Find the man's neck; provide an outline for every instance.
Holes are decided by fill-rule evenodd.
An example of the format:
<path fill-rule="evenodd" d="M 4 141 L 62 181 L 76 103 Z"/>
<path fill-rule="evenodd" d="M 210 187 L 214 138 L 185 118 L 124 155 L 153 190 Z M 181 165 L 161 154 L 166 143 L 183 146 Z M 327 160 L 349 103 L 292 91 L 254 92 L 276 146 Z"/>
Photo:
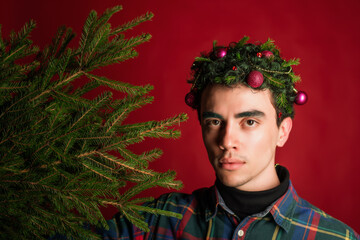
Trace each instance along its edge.
<path fill-rule="evenodd" d="M 228 208 L 229 208 L 241 219 L 247 216 L 264 211 L 267 207 L 280 197 L 287 191 L 289 184 L 289 174 L 286 168 L 277 165 L 276 169 L 277 177 L 278 181 L 280 178 L 279 184 L 273 188 L 262 191 L 242 191 L 236 188 L 229 187 L 224 185 L 217 179 L 215 184 L 220 194 Z"/>

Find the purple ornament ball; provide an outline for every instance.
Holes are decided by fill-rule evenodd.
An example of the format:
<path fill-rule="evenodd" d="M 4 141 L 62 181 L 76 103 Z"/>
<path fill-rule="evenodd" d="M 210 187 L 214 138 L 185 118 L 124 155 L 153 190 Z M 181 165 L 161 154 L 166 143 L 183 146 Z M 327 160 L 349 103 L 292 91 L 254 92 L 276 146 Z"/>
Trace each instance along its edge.
<path fill-rule="evenodd" d="M 270 58 L 274 56 L 274 55 L 271 51 L 265 50 L 261 52 L 262 56 L 266 58 Z"/>
<path fill-rule="evenodd" d="M 260 87 L 263 83 L 264 78 L 263 77 L 262 73 L 258 71 L 254 70 L 255 71 L 250 72 L 247 78 L 247 82 L 249 86 L 253 87 L 251 88 L 256 88 Z"/>
<path fill-rule="evenodd" d="M 295 98 L 295 103 L 298 105 L 302 105 L 306 103 L 308 99 L 308 98 L 307 94 L 303 91 L 298 91 Z"/>
<path fill-rule="evenodd" d="M 220 48 L 216 50 L 216 56 L 219 58 L 223 58 L 227 53 L 227 49 L 225 48 Z"/>

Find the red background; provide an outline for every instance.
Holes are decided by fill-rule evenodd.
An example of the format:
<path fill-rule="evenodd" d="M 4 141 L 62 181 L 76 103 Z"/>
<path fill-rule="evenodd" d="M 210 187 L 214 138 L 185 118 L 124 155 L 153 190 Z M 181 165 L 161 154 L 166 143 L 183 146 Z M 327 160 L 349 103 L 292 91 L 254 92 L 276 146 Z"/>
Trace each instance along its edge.
<path fill-rule="evenodd" d="M 190 119 L 181 125 L 182 137 L 178 140 L 149 140 L 137 147 L 137 151 L 159 147 L 164 150 L 164 156 L 150 166 L 159 171 L 173 169 L 178 172 L 178 177 L 184 184 L 182 191 L 189 192 L 200 187 L 213 185 L 214 173 L 207 159 L 195 113 L 186 106 L 183 99 L 189 88 L 186 82 L 192 61 L 202 50 L 210 50 L 213 40 L 217 40 L 221 44 L 237 41 L 245 35 L 250 36 L 252 41 L 266 41 L 268 37 L 275 39 L 285 58 L 299 57 L 302 63 L 294 69 L 304 79 L 296 88 L 306 91 L 310 98 L 306 105 L 297 107 L 292 134 L 286 146 L 278 151 L 277 162 L 287 167 L 290 171 L 292 181 L 300 196 L 351 226 L 360 233 L 359 183 L 360 153 L 359 141 L 360 133 L 359 121 L 360 113 L 359 93 L 360 86 L 358 57 L 360 56 L 359 45 L 360 2 L 355 0 L 332 1 L 326 0 L 305 0 L 299 1 L 279 0 L 275 1 L 261 0 L 225 0 L 221 1 L 207 0 L 151 0 L 126 0 L 122 1 L 102 0 L 57 1 L 39 0 L 15 0 L 0 2 L 0 20 L 3 36 L 7 36 L 12 29 L 19 30 L 22 25 L 31 18 L 37 21 L 38 25 L 31 37 L 39 47 L 50 42 L 60 24 L 70 26 L 80 35 L 82 26 L 90 10 L 94 9 L 99 13 L 115 5 L 123 5 L 124 10 L 113 17 L 110 21 L 114 26 L 120 24 L 148 11 L 152 11 L 155 15 L 153 21 L 142 24 L 134 30 L 128 31 L 130 35 L 143 32 L 150 32 L 153 36 L 151 41 L 139 47 L 140 57 L 122 64 L 103 68 L 101 73 L 113 79 L 130 82 L 138 85 L 150 83 L 156 87 L 152 94 L 155 98 L 154 103 L 134 112 L 128 121 L 160 120 L 180 112 L 188 112 Z M 165 189 L 158 189 L 146 193 L 155 196 L 171 190 Z M 107 218 L 114 213 L 112 209 L 107 209 L 104 213 Z"/>

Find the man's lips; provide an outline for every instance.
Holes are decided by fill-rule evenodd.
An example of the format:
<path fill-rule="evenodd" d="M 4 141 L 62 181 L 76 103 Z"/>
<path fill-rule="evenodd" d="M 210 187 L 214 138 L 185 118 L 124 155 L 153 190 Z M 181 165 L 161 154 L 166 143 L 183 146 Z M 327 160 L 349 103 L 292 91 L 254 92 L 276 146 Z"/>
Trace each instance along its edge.
<path fill-rule="evenodd" d="M 226 158 L 222 158 L 221 160 L 220 158 L 219 165 L 220 167 L 225 170 L 236 170 L 242 167 L 245 163 L 244 161 L 236 159 Z"/>

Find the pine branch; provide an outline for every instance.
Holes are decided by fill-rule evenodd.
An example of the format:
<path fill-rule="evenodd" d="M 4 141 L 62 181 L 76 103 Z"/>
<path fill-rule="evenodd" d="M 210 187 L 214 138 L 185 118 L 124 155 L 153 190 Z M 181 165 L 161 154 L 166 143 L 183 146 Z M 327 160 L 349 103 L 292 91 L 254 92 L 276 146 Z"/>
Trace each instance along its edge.
<path fill-rule="evenodd" d="M 31 92 L 29 93 L 23 97 L 20 98 L 13 102 L 11 102 L 11 105 L 6 108 L 2 113 L 0 116 L 0 119 L 14 107 L 21 103 L 28 98 L 32 96 L 30 95 L 36 94 L 36 92 Z"/>
<path fill-rule="evenodd" d="M 238 47 L 240 47 L 246 44 L 247 42 L 250 38 L 248 36 L 244 36 L 237 44 Z"/>
<path fill-rule="evenodd" d="M 102 77 L 87 73 L 84 74 L 90 79 L 95 81 L 100 85 L 104 85 L 109 87 L 112 89 L 122 92 L 132 95 L 142 95 L 146 94 L 153 89 L 153 87 L 148 85 L 144 87 L 139 86 L 135 86 L 128 83 L 115 81 L 109 79 L 105 77 Z"/>
<path fill-rule="evenodd" d="M 32 102 L 38 99 L 44 95 L 47 94 L 49 94 L 51 91 L 63 86 L 76 79 L 80 77 L 83 73 L 82 71 L 77 71 L 69 76 L 65 79 L 60 82 L 52 88 L 46 90 L 42 92 L 38 95 L 30 100 L 30 102 Z"/>
<path fill-rule="evenodd" d="M 112 16 L 113 15 L 118 12 L 122 10 L 122 6 L 118 5 L 119 6 L 115 6 L 111 8 L 105 10 L 105 11 L 98 20 L 99 25 L 107 23 Z"/>
<path fill-rule="evenodd" d="M 11 35 L 10 34 L 9 49 L 9 54 L 3 59 L 1 60 L 2 64 L 14 62 L 17 59 L 26 57 L 35 53 L 38 51 L 38 48 L 36 47 L 31 48 L 30 46 L 32 42 L 27 38 L 32 30 L 34 29 L 36 25 L 34 21 L 30 20 L 29 22 L 25 24 L 23 28 L 20 30 L 18 34 L 14 33 L 13 31 Z M 6 44 L 2 44 L 4 51 L 4 45 Z"/>
<path fill-rule="evenodd" d="M 163 152 L 158 148 L 138 154 L 128 149 L 128 145 L 143 141 L 146 137 L 165 138 L 177 138 L 181 134 L 175 127 L 187 118 L 185 114 L 180 114 L 172 118 L 129 125 L 123 125 L 124 120 L 133 111 L 151 102 L 153 98 L 147 95 L 153 87 L 149 85 L 139 86 L 113 80 L 107 77 L 93 74 L 91 70 L 137 56 L 135 47 L 149 40 L 152 35 L 148 34 L 127 38 L 120 33 L 152 18 L 152 14 L 148 13 L 118 27 L 113 30 L 108 22 L 112 15 L 122 9 L 118 6 L 106 11 L 99 17 L 93 10 L 85 21 L 78 48 L 70 48 L 70 43 L 74 38 L 74 34 L 70 28 L 60 27 L 54 37 L 50 45 L 39 52 L 29 39 L 31 31 L 36 25 L 32 20 L 17 33 L 12 33 L 9 40 L 3 40 L 0 27 L 0 106 L 0 153 L 0 196 L 1 200 L 0 209 L 0 238 L 25 239 L 39 239 L 59 233 L 72 239 L 85 238 L 95 239 L 99 236 L 82 226 L 84 222 L 106 229 L 106 223 L 98 207 L 108 204 L 118 207 L 119 211 L 140 227 L 147 230 L 146 224 L 141 216 L 141 211 L 146 211 L 156 214 L 172 214 L 135 205 L 149 199 L 137 198 L 138 193 L 153 187 L 179 188 L 182 184 L 175 180 L 175 172 L 158 173 L 148 168 L 149 162 L 160 157 Z M 112 92 L 104 92 L 91 100 L 82 97 L 83 95 L 100 86 L 108 86 Z M 130 188 L 126 196 L 127 200 L 119 194 L 119 190 L 131 182 L 136 186 Z M 89 80 L 84 86 L 76 87 L 76 80 L 83 76 Z M 114 100 L 111 94 L 116 91 L 123 93 L 124 98 Z M 32 55 L 37 54 L 25 64 L 23 58 Z"/>
<path fill-rule="evenodd" d="M 144 141 L 146 137 L 157 138 L 176 138 L 180 137 L 180 132 L 176 131 L 172 129 L 167 129 L 167 127 L 175 125 L 175 124 L 180 125 L 180 123 L 187 120 L 187 114 L 181 114 L 179 115 L 159 122 L 153 121 L 146 122 L 142 123 L 128 125 L 124 125 L 117 128 L 116 127 L 116 131 L 123 132 L 124 134 L 119 142 L 114 143 L 109 145 L 107 149 L 113 149 L 118 144 L 130 145 L 136 143 Z"/>
<path fill-rule="evenodd" d="M 80 98 L 73 95 L 75 94 L 68 94 L 64 92 L 55 90 L 53 91 L 52 92 L 52 96 L 55 98 L 61 98 L 61 101 L 68 102 L 66 103 L 72 104 L 77 103 L 81 103 L 83 107 L 89 107 L 91 106 L 91 102 L 88 100 L 84 98 Z"/>
<path fill-rule="evenodd" d="M 131 29 L 140 24 L 147 21 L 151 20 L 154 16 L 154 14 L 150 12 L 147 12 L 147 13 L 138 17 L 133 20 L 122 25 L 113 30 L 114 31 L 110 34 L 112 35 L 116 35 L 125 31 Z"/>
<path fill-rule="evenodd" d="M 292 71 L 289 75 L 291 76 L 293 84 L 294 83 L 296 83 L 301 81 L 301 77 L 299 75 L 295 75 Z"/>
<path fill-rule="evenodd" d="M 152 171 L 139 169 L 137 167 L 134 163 L 130 161 L 126 162 L 119 159 L 114 156 L 101 152 L 96 152 L 96 154 L 103 158 L 104 158 L 107 160 L 115 163 L 126 170 L 128 170 L 146 175 L 150 175 L 151 176 L 153 175 Z"/>
<path fill-rule="evenodd" d="M 288 61 L 284 61 L 282 64 L 283 67 L 288 67 L 294 65 L 299 65 L 300 63 L 300 59 L 298 58 L 293 58 L 295 59 L 291 59 Z"/>
<path fill-rule="evenodd" d="M 202 57 L 197 57 L 196 56 L 195 61 L 202 62 L 212 62 L 212 60 L 208 58 Z"/>
<path fill-rule="evenodd" d="M 150 162 L 158 158 L 160 158 L 163 153 L 161 149 L 153 149 L 147 152 L 144 152 L 142 153 L 140 158 L 144 161 L 146 162 Z"/>
<path fill-rule="evenodd" d="M 95 58 L 89 58 L 87 62 L 83 66 L 90 70 L 115 63 L 121 62 L 137 56 L 137 52 L 133 48 L 140 44 L 144 43 L 150 40 L 151 36 L 150 34 L 142 34 L 142 35 L 128 39 L 127 40 L 123 39 L 113 44 L 116 44 L 116 48 L 109 47 L 114 45 L 112 44 L 108 45 L 108 48 L 103 49 L 98 51 Z"/>
<path fill-rule="evenodd" d="M 84 85 L 80 87 L 79 87 L 73 92 L 73 96 L 76 97 L 80 98 L 81 97 L 88 92 L 89 92 L 95 89 L 100 86 L 101 86 L 101 83 L 99 83 L 96 81 L 92 81 L 88 82 Z"/>
<path fill-rule="evenodd" d="M 2 26 L 0 23 L 0 55 L 3 55 L 5 51 L 5 44 L 2 37 Z"/>
<path fill-rule="evenodd" d="M 122 106 L 117 109 L 119 110 L 114 111 L 108 116 L 108 120 L 105 124 L 106 132 L 109 132 L 114 126 L 119 125 L 121 124 L 123 120 L 127 117 L 129 113 L 143 106 L 152 102 L 153 101 L 153 97 L 147 97 L 149 96 L 144 97 L 140 97 L 136 96 L 137 97 L 131 97 L 122 99 L 120 104 L 118 101 L 116 104 Z"/>
<path fill-rule="evenodd" d="M 67 28 L 66 27 L 66 31 L 61 37 L 61 43 L 57 45 L 56 44 L 58 50 L 55 56 L 57 58 L 61 57 L 68 45 L 75 36 L 75 35 L 72 30 L 73 29 Z"/>
<path fill-rule="evenodd" d="M 85 23 L 83 27 L 83 31 L 80 39 L 78 51 L 80 52 L 80 58 L 79 65 L 82 66 L 84 65 L 85 58 L 85 54 L 87 51 L 88 46 L 90 43 L 93 32 L 92 33 L 95 24 L 97 20 L 97 14 L 95 10 L 91 11 L 88 17 L 85 22 Z"/>
<path fill-rule="evenodd" d="M 287 101 L 286 96 L 284 93 L 281 93 L 277 99 L 277 104 L 278 102 L 279 106 L 283 107 L 287 105 Z"/>
<path fill-rule="evenodd" d="M 89 51 L 86 53 L 84 66 L 86 66 L 91 59 L 94 59 L 94 55 L 97 54 L 99 47 L 100 46 L 104 44 L 108 40 L 107 38 L 111 30 L 110 31 L 110 26 L 111 25 L 107 24 L 103 26 L 94 34 L 94 36 L 92 40 L 89 44 Z"/>
<path fill-rule="evenodd" d="M 116 147 L 117 152 L 126 160 L 130 162 L 136 163 L 136 164 L 138 167 L 147 167 L 147 162 L 143 159 L 141 158 L 141 154 L 140 156 L 135 154 L 129 150 L 124 146 L 120 146 L 122 145 Z M 144 162 L 146 165 L 144 166 Z"/>
<path fill-rule="evenodd" d="M 28 39 L 27 39 L 29 35 L 36 26 L 36 24 L 34 20 L 30 20 L 27 24 L 26 22 L 22 29 L 17 33 L 19 34 L 14 33 L 10 34 L 10 44 L 11 44 L 13 48 L 15 48 L 20 44 L 25 41 L 28 41 Z"/>
<path fill-rule="evenodd" d="M 173 184 L 172 188 L 173 187 L 178 189 L 182 187 L 182 183 L 173 183 L 173 178 L 175 177 L 175 173 L 173 172 L 168 172 L 165 174 L 156 174 L 149 176 L 145 176 L 146 180 L 139 183 L 130 189 L 125 192 L 125 193 L 121 195 L 121 199 L 124 201 L 128 201 L 133 197 L 143 191 L 149 188 L 154 187 L 159 185 L 159 183 L 164 183 L 164 185 L 168 187 L 170 186 L 166 183 Z"/>
<path fill-rule="evenodd" d="M 281 88 L 285 87 L 285 84 L 279 79 L 275 78 L 270 75 L 266 73 L 263 73 L 263 74 L 269 82 L 271 84 Z"/>
<path fill-rule="evenodd" d="M 267 38 L 269 39 L 260 46 L 261 51 L 267 50 L 271 51 L 276 48 L 276 45 L 274 43 L 275 41 L 269 38 Z"/>
<path fill-rule="evenodd" d="M 106 93 L 102 96 L 100 96 L 96 99 L 92 101 L 93 103 L 93 104 L 90 108 L 86 109 L 83 110 L 81 114 L 73 119 L 75 120 L 73 124 L 70 126 L 69 131 L 75 127 L 77 125 L 83 120 L 85 119 L 86 121 L 86 117 L 96 111 L 97 111 L 107 103 L 110 99 L 112 95 L 111 93 Z"/>
<path fill-rule="evenodd" d="M 182 219 L 182 215 L 181 214 L 172 212 L 166 211 L 159 209 L 143 206 L 136 205 L 132 205 L 133 208 L 139 211 L 142 211 L 151 213 L 157 215 L 163 215 L 180 219 Z"/>
<path fill-rule="evenodd" d="M 123 214 L 129 221 L 140 229 L 144 231 L 149 232 L 150 230 L 146 223 L 144 221 L 143 217 L 137 213 L 137 212 L 132 209 L 127 207 L 123 207 L 122 211 L 121 211 Z"/>

